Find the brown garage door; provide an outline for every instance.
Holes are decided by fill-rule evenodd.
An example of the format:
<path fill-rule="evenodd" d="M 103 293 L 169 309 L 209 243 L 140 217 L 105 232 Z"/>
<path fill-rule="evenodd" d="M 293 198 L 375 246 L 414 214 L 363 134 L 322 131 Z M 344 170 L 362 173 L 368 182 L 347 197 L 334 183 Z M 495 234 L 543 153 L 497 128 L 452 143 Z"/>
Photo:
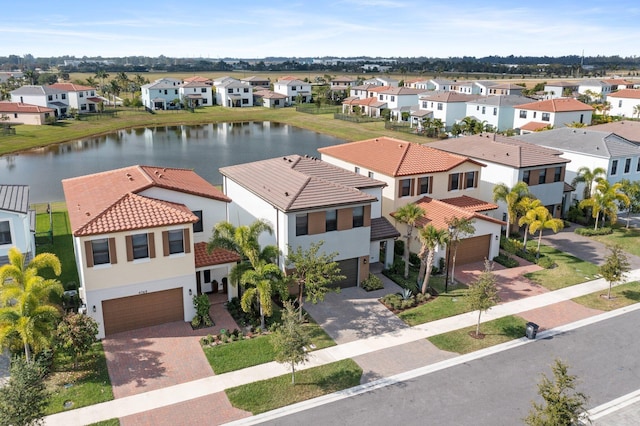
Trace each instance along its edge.
<path fill-rule="evenodd" d="M 344 288 L 357 286 L 358 282 L 357 278 L 358 276 L 358 258 L 351 259 L 338 261 L 340 270 L 340 274 L 345 276 L 345 279 L 330 286 L 331 287 L 337 287 Z"/>
<path fill-rule="evenodd" d="M 182 293 L 182 288 L 174 289 L 103 301 L 102 305 L 105 330 L 105 335 L 156 325 L 168 322 L 183 321 L 184 317 Z"/>
<path fill-rule="evenodd" d="M 461 240 L 456 255 L 456 264 L 459 265 L 485 260 L 484 259 L 489 257 L 490 244 L 491 234 L 468 238 Z"/>

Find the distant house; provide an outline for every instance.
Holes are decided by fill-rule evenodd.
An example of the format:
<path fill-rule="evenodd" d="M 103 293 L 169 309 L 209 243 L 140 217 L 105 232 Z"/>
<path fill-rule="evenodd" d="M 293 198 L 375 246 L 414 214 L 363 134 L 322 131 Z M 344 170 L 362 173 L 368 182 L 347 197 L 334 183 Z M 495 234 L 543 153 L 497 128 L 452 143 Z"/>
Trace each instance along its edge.
<path fill-rule="evenodd" d="M 97 112 L 99 108 L 99 104 L 103 102 L 104 99 L 96 95 L 96 91 L 94 87 L 87 86 L 70 83 L 56 83 L 49 86 L 49 87 L 63 91 L 67 93 L 69 106 L 71 108 L 75 108 L 79 113 L 92 112 Z"/>
<path fill-rule="evenodd" d="M 213 99 L 213 93 L 211 80 L 192 79 L 191 81 L 184 81 L 179 88 L 179 94 L 181 101 L 189 107 L 211 106 L 214 104 Z"/>
<path fill-rule="evenodd" d="M 161 78 L 151 83 L 141 86 L 141 97 L 143 105 L 147 108 L 154 110 L 158 110 L 175 109 L 179 108 L 180 98 L 180 86 L 182 85 L 182 81 L 174 78 Z"/>
<path fill-rule="evenodd" d="M 25 185 L 16 185 L 0 184 L 0 266 L 8 263 L 8 251 L 13 247 L 17 247 L 28 261 L 36 254 L 35 245 L 35 211 L 29 208 L 29 186 Z"/>
<path fill-rule="evenodd" d="M 388 108 L 387 102 L 379 101 L 377 96 L 375 97 L 366 97 L 362 99 L 352 96 L 345 98 L 342 102 L 342 112 L 346 114 L 352 114 L 359 108 L 362 115 L 373 117 L 381 117 L 382 110 Z"/>
<path fill-rule="evenodd" d="M 579 87 L 579 83 L 575 82 L 568 82 L 561 81 L 557 82 L 553 82 L 545 84 L 544 89 L 545 97 L 548 99 L 553 99 L 558 98 L 569 97 L 578 92 Z"/>
<path fill-rule="evenodd" d="M 578 92 L 581 94 L 588 94 L 589 92 L 593 93 L 597 97 L 601 98 L 603 101 L 607 100 L 607 96 L 612 92 L 612 85 L 602 80 L 596 79 L 586 79 L 579 81 Z"/>
<path fill-rule="evenodd" d="M 0 101 L 0 115 L 7 123 L 33 125 L 41 125 L 46 124 L 47 118 L 55 116 L 55 109 L 39 106 L 14 102 Z"/>
<path fill-rule="evenodd" d="M 590 130 L 607 132 L 610 133 L 614 133 L 635 144 L 640 145 L 640 121 L 620 120 L 622 121 L 616 121 L 595 125 L 589 127 Z"/>
<path fill-rule="evenodd" d="M 256 87 L 262 87 L 267 88 L 270 86 L 270 82 L 269 78 L 254 76 L 249 76 L 251 77 L 246 77 L 241 79 L 242 82 L 245 82 L 250 84 L 251 86 Z"/>
<path fill-rule="evenodd" d="M 274 92 L 287 96 L 287 106 L 297 104 L 299 98 L 301 103 L 309 103 L 312 99 L 311 84 L 297 79 L 280 79 L 274 83 Z"/>
<path fill-rule="evenodd" d="M 594 108 L 573 98 L 554 98 L 551 99 L 527 103 L 515 106 L 513 126 L 512 129 L 521 129 L 522 133 L 530 132 L 535 130 L 530 130 L 532 125 L 537 125 L 541 128 L 551 126 L 555 128 L 564 127 L 574 123 L 578 123 L 590 125 Z"/>
<path fill-rule="evenodd" d="M 229 205 L 229 220 L 235 225 L 249 224 L 258 219 L 263 219 L 272 225 L 273 235 L 261 234 L 261 245 L 272 244 L 277 246 L 282 254 L 277 262 L 283 270 L 287 267 L 285 259 L 288 253 L 298 247 L 306 249 L 312 244 L 323 241 L 322 251 L 335 254 L 342 273 L 347 278 L 336 285 L 343 287 L 358 286 L 369 274 L 369 264 L 380 261 L 388 268 L 393 262 L 393 240 L 400 235 L 387 220 L 381 217 L 381 192 L 384 182 L 345 170 L 315 158 L 289 155 L 282 157 L 221 168 L 225 193 L 233 198 L 233 203 Z"/>
<path fill-rule="evenodd" d="M 508 83 L 501 83 L 499 84 L 487 85 L 486 89 L 487 91 L 487 95 L 491 96 L 510 95 L 515 95 L 522 96 L 522 92 L 524 87 L 516 84 Z"/>
<path fill-rule="evenodd" d="M 191 170 L 148 166 L 131 166 L 120 169 L 62 180 L 72 233 L 76 264 L 80 280 L 79 296 L 86 307 L 86 313 L 99 323 L 98 338 L 125 331 L 175 321 L 191 321 L 195 313 L 192 296 L 206 292 L 225 292 L 229 300 L 239 293 L 228 282 L 229 271 L 240 259 L 238 254 L 220 249 L 208 254 L 206 245 L 215 224 L 226 219 L 227 204 L 232 200 Z"/>
<path fill-rule="evenodd" d="M 354 86 L 357 84 L 358 80 L 347 76 L 341 76 L 331 79 L 330 83 L 330 87 L 333 88 L 342 88 Z"/>
<path fill-rule="evenodd" d="M 234 108 L 237 107 L 250 107 L 254 105 L 253 92 L 253 88 L 249 83 L 228 77 L 214 80 L 214 84 L 216 91 L 216 103 L 221 106 Z"/>
<path fill-rule="evenodd" d="M 608 95 L 607 100 L 610 103 L 611 107 L 609 114 L 613 116 L 630 117 L 640 118 L 640 89 L 623 89 Z"/>
<path fill-rule="evenodd" d="M 433 91 L 435 92 L 424 93 L 419 96 L 418 106 L 418 110 L 411 113 L 412 117 L 412 124 L 417 125 L 426 112 L 431 112 L 431 117 L 435 119 L 440 119 L 444 124 L 446 129 L 450 130 L 452 125 L 466 116 L 467 110 L 467 102 L 478 99 L 480 95 L 470 95 L 447 91 Z"/>
<path fill-rule="evenodd" d="M 35 105 L 53 109 L 55 117 L 67 116 L 69 105 L 68 95 L 66 91 L 53 88 L 49 86 L 26 85 L 10 92 L 11 96 L 11 102 Z"/>
<path fill-rule="evenodd" d="M 634 82 L 632 81 L 627 80 L 619 78 L 614 78 L 610 79 L 603 79 L 602 81 L 607 84 L 611 86 L 612 93 L 613 92 L 625 89 L 630 89 L 634 88 Z"/>
<path fill-rule="evenodd" d="M 383 77 L 374 77 L 363 81 L 363 85 L 385 86 L 398 87 L 399 83 L 399 81 L 395 79 L 391 78 Z"/>
<path fill-rule="evenodd" d="M 467 102 L 466 116 L 472 117 L 481 122 L 485 122 L 498 131 L 502 131 L 513 128 L 514 123 L 515 107 L 531 101 L 531 98 L 515 95 L 498 95 L 496 96 L 485 96 Z"/>
<path fill-rule="evenodd" d="M 261 89 L 255 88 L 253 93 L 254 97 L 254 105 L 258 105 L 262 106 L 266 108 L 281 108 L 285 106 L 287 102 L 287 96 L 267 89 Z"/>

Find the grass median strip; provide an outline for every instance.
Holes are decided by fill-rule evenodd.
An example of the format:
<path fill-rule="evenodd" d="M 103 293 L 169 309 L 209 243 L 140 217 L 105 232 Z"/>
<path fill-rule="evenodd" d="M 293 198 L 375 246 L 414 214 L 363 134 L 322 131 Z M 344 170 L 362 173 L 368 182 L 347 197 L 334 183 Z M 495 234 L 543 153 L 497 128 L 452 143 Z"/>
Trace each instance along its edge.
<path fill-rule="evenodd" d="M 555 267 L 525 274 L 525 277 L 541 285 L 551 291 L 578 284 L 598 278 L 598 267 L 594 264 L 575 257 L 549 246 L 542 245 L 540 250 L 542 255 L 545 255 L 552 259 L 556 265 Z"/>
<path fill-rule="evenodd" d="M 481 339 L 476 339 L 469 334 L 477 329 L 473 326 L 438 335 L 428 338 L 429 341 L 436 345 L 439 349 L 457 353 L 464 354 L 472 352 L 509 341 L 524 336 L 526 329 L 526 321 L 522 318 L 515 316 L 507 316 L 481 324 L 480 331 L 485 337 Z"/>
<path fill-rule="evenodd" d="M 610 311 L 640 302 L 640 282 L 638 281 L 618 285 L 611 288 L 611 299 L 607 299 L 606 296 L 608 289 L 603 290 L 573 299 L 573 301 L 589 308 L 605 311 Z"/>
<path fill-rule="evenodd" d="M 250 412 L 254 415 L 345 389 L 359 385 L 362 373 L 362 369 L 351 359 L 344 360 L 296 372 L 296 384 L 291 384 L 291 375 L 289 374 L 228 389 L 225 391 L 233 406 Z"/>

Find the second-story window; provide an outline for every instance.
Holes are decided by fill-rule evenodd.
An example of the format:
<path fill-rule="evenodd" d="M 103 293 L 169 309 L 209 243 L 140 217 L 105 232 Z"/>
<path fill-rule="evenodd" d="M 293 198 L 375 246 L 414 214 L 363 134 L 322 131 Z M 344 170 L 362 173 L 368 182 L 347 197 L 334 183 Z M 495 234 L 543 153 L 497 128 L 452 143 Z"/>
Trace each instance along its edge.
<path fill-rule="evenodd" d="M 554 182 L 559 182 L 561 181 L 562 171 L 562 167 L 556 167 L 554 170 Z"/>
<path fill-rule="evenodd" d="M 356 174 L 360 174 L 360 167 L 356 166 L 354 167 L 354 171 Z"/>
<path fill-rule="evenodd" d="M 184 243 L 184 232 L 181 228 L 176 230 L 172 230 L 168 231 L 169 254 L 174 254 L 181 253 L 185 252 Z"/>
<path fill-rule="evenodd" d="M 631 158 L 627 158 L 625 161 L 624 172 L 625 174 L 630 172 L 631 162 Z"/>
<path fill-rule="evenodd" d="M 437 110 L 443 110 L 443 103 L 438 103 L 437 106 Z"/>
<path fill-rule="evenodd" d="M 91 240 L 91 245 L 93 260 L 93 265 L 109 264 L 110 262 L 109 241 L 107 238 Z"/>
<path fill-rule="evenodd" d="M 306 214 L 297 214 L 296 217 L 296 236 L 308 235 L 308 215 Z"/>
<path fill-rule="evenodd" d="M 354 207 L 353 210 L 353 228 L 361 227 L 364 226 L 364 209 L 363 205 L 358 207 Z"/>
<path fill-rule="evenodd" d="M 523 119 L 526 119 L 527 117 L 527 111 L 523 110 L 522 109 L 519 113 L 519 117 Z"/>
<path fill-rule="evenodd" d="M 197 216 L 199 220 L 193 224 L 193 231 L 194 233 L 203 232 L 203 224 L 202 220 L 203 218 L 203 214 L 202 210 L 195 210 L 197 211 L 192 211 L 193 214 Z"/>
<path fill-rule="evenodd" d="M 546 169 L 541 169 L 539 172 L 538 180 L 538 184 L 544 184 L 546 181 Z"/>
<path fill-rule="evenodd" d="M 453 173 L 449 175 L 449 186 L 448 191 L 456 190 L 460 189 L 461 177 L 461 173 Z"/>
<path fill-rule="evenodd" d="M 145 232 L 141 234 L 136 234 L 131 236 L 132 249 L 133 253 L 133 259 L 143 259 L 149 257 L 149 251 L 148 236 Z"/>
<path fill-rule="evenodd" d="M 522 181 L 528 185 L 530 184 L 530 171 L 528 170 L 524 170 L 523 173 Z"/>
<path fill-rule="evenodd" d="M 616 175 L 617 173 L 618 160 L 613 160 L 612 162 L 611 171 L 611 175 Z"/>
<path fill-rule="evenodd" d="M 465 188 L 475 188 L 477 185 L 476 177 L 476 173 L 477 172 L 474 171 L 470 172 L 466 172 L 465 175 Z"/>
<path fill-rule="evenodd" d="M 409 196 L 411 195 L 411 179 L 404 179 L 400 181 L 400 185 L 399 192 L 400 197 Z"/>
<path fill-rule="evenodd" d="M 432 181 L 433 177 L 429 176 L 427 177 L 423 177 L 419 178 L 419 194 L 428 194 L 432 193 Z"/>
<path fill-rule="evenodd" d="M 334 210 L 330 210 L 326 211 L 325 218 L 325 228 L 326 232 L 334 231 L 337 230 L 337 210 L 333 209 Z"/>

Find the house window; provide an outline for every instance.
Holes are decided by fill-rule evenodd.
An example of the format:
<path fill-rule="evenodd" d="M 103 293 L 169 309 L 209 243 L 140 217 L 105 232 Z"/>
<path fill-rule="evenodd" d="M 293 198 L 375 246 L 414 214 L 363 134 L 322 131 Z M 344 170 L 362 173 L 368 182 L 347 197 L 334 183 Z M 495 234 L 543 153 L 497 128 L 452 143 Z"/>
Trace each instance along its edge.
<path fill-rule="evenodd" d="M 368 177 L 373 179 L 374 177 L 374 172 L 370 171 L 368 173 Z"/>
<path fill-rule="evenodd" d="M 184 245 L 184 232 L 181 228 L 177 230 L 172 230 L 168 231 L 168 236 L 169 254 L 174 254 L 181 253 L 185 252 Z"/>
<path fill-rule="evenodd" d="M 400 194 L 399 192 L 400 197 L 409 196 L 411 195 L 411 179 L 404 179 L 400 181 Z"/>
<path fill-rule="evenodd" d="M 3 221 L 1 222 L 0 223 L 0 245 L 5 245 L 12 244 L 12 240 L 11 236 L 10 225 L 9 221 Z"/>
<path fill-rule="evenodd" d="M 391 96 L 390 99 L 391 102 L 394 102 L 395 100 L 395 96 Z"/>
<path fill-rule="evenodd" d="M 363 205 L 358 207 L 354 207 L 353 210 L 353 228 L 362 227 L 364 224 L 364 209 Z"/>
<path fill-rule="evenodd" d="M 456 190 L 460 189 L 461 177 L 461 173 L 454 173 L 449 175 L 449 186 L 448 191 Z"/>
<path fill-rule="evenodd" d="M 356 166 L 354 168 L 354 172 L 357 174 L 361 173 L 360 172 L 360 167 Z"/>
<path fill-rule="evenodd" d="M 443 110 L 443 103 L 438 103 L 437 106 L 437 110 L 441 110 L 439 111 Z"/>
<path fill-rule="evenodd" d="M 548 121 L 546 122 L 550 121 L 550 113 L 543 112 L 541 117 L 542 121 Z"/>
<path fill-rule="evenodd" d="M 106 264 L 110 264 L 109 241 L 106 237 L 102 239 L 92 240 L 91 242 L 91 246 L 93 261 L 94 265 Z"/>
<path fill-rule="evenodd" d="M 631 162 L 631 158 L 627 158 L 625 161 L 624 172 L 625 174 L 630 172 Z"/>
<path fill-rule="evenodd" d="M 178 94 L 178 90 L 176 88 L 174 91 L 175 96 L 176 95 Z"/>
<path fill-rule="evenodd" d="M 65 100 L 66 98 L 66 94 L 62 94 L 61 97 L 61 99 Z"/>
<path fill-rule="evenodd" d="M 143 259 L 149 257 L 149 251 L 148 236 L 145 232 L 141 234 L 136 234 L 131 236 L 132 247 L 133 259 Z"/>
<path fill-rule="evenodd" d="M 308 215 L 306 214 L 297 214 L 296 217 L 296 236 L 308 235 Z"/>
<path fill-rule="evenodd" d="M 534 111 L 533 114 L 533 115 L 534 120 L 537 116 L 537 111 Z"/>
<path fill-rule="evenodd" d="M 430 177 L 425 177 L 419 178 L 419 194 L 428 194 L 432 192 L 432 181 L 433 177 L 429 176 Z"/>
<path fill-rule="evenodd" d="M 519 113 L 519 117 L 523 119 L 526 119 L 527 117 L 527 111 L 523 110 L 522 109 Z"/>
<path fill-rule="evenodd" d="M 538 180 L 538 184 L 544 184 L 546 181 L 546 169 L 541 169 L 539 172 Z"/>
<path fill-rule="evenodd" d="M 493 115 L 496 116 L 497 116 L 497 108 L 493 108 Z"/>
<path fill-rule="evenodd" d="M 618 160 L 613 160 L 612 163 L 611 171 L 611 175 L 616 175 L 617 172 Z"/>
<path fill-rule="evenodd" d="M 333 209 L 334 210 L 330 210 L 326 211 L 325 218 L 325 223 L 326 221 L 325 228 L 326 232 L 328 232 L 337 230 L 337 210 Z"/>
<path fill-rule="evenodd" d="M 194 233 L 203 232 L 203 221 L 202 223 L 203 215 L 202 210 L 198 210 L 196 211 L 192 211 L 192 213 L 198 217 L 198 221 L 193 224 L 193 231 Z"/>
<path fill-rule="evenodd" d="M 167 92 L 168 93 L 166 89 L 164 91 L 165 96 L 166 94 L 167 96 Z"/>
<path fill-rule="evenodd" d="M 83 92 L 79 92 L 79 97 L 81 98 L 85 97 L 84 96 Z"/>
<path fill-rule="evenodd" d="M 636 171 L 639 172 L 640 172 L 640 158 L 638 158 L 638 161 Z"/>
<path fill-rule="evenodd" d="M 486 108 L 484 105 L 482 108 L 482 114 L 485 114 L 486 112 Z"/>
<path fill-rule="evenodd" d="M 465 188 L 475 188 L 476 186 L 476 173 L 477 172 L 474 171 L 470 172 L 466 172 L 465 175 Z"/>
<path fill-rule="evenodd" d="M 428 108 L 428 102 L 424 101 L 422 103 L 422 108 L 424 109 Z"/>
<path fill-rule="evenodd" d="M 248 93 L 249 91 L 249 89 L 248 88 L 244 88 L 243 91 L 244 93 Z"/>
<path fill-rule="evenodd" d="M 229 94 L 233 94 L 233 90 L 234 89 L 230 88 L 228 90 L 227 88 L 227 93 Z"/>
<path fill-rule="evenodd" d="M 245 98 L 242 99 L 242 104 L 245 105 L 249 103 L 249 100 Z"/>
<path fill-rule="evenodd" d="M 53 96 L 52 95 L 48 95 L 48 100 L 51 101 L 53 100 Z"/>
<path fill-rule="evenodd" d="M 201 93 L 206 93 L 206 88 L 201 88 Z"/>
<path fill-rule="evenodd" d="M 530 171 L 528 170 L 524 170 L 523 173 L 522 181 L 528 185 L 530 182 Z"/>
<path fill-rule="evenodd" d="M 619 100 L 618 105 L 618 107 L 622 107 L 622 100 Z"/>
<path fill-rule="evenodd" d="M 560 182 L 561 180 L 562 171 L 562 167 L 556 167 L 554 170 L 554 182 Z"/>

